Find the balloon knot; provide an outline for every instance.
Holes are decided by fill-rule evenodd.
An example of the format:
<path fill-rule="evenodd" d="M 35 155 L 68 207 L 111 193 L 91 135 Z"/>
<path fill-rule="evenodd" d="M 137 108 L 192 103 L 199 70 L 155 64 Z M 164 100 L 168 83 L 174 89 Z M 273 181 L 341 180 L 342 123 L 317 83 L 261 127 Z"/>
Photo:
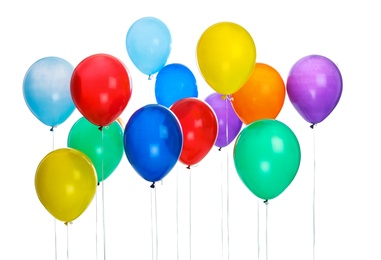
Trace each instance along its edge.
<path fill-rule="evenodd" d="M 218 151 L 221 151 L 222 147 L 220 147 L 219 146 Z"/>
<path fill-rule="evenodd" d="M 263 203 L 267 205 L 269 204 L 268 199 L 266 199 L 266 201 L 265 199 Z"/>
<path fill-rule="evenodd" d="M 152 79 L 152 75 L 148 75 L 148 80 L 151 80 Z"/>
<path fill-rule="evenodd" d="M 190 169 L 190 165 L 189 165 L 185 168 Z"/>
<path fill-rule="evenodd" d="M 312 123 L 314 124 L 310 125 L 310 128 L 313 129 L 314 129 L 314 128 L 316 124 L 317 123 Z"/>
<path fill-rule="evenodd" d="M 150 186 L 150 188 L 155 188 L 155 182 L 153 182 Z"/>
<path fill-rule="evenodd" d="M 100 182 L 97 182 L 97 186 L 101 185 L 100 184 Z"/>
<path fill-rule="evenodd" d="M 101 126 L 98 128 L 101 132 L 103 130 L 103 126 Z"/>
<path fill-rule="evenodd" d="M 51 132 L 53 132 L 55 127 L 53 125 L 50 129 Z"/>

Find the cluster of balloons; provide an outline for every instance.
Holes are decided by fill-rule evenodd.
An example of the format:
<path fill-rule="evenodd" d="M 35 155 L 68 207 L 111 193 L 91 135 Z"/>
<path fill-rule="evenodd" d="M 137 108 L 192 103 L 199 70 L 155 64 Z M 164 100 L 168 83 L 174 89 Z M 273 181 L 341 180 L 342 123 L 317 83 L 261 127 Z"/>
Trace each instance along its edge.
<path fill-rule="evenodd" d="M 71 128 L 67 141 L 67 148 L 58 149 L 48 154 L 40 163 L 36 171 L 35 184 L 37 194 L 42 204 L 54 217 L 67 223 L 79 217 L 90 203 L 95 193 L 97 184 L 105 180 L 115 171 L 124 154 L 135 171 L 145 180 L 153 183 L 162 180 L 179 161 L 188 168 L 202 161 L 214 146 L 221 148 L 227 146 L 235 140 L 233 157 L 236 170 L 243 183 L 257 197 L 267 200 L 277 197 L 288 187 L 295 177 L 300 164 L 301 154 L 298 139 L 289 127 L 276 119 L 282 108 L 287 93 L 294 107 L 305 120 L 314 125 L 323 121 L 336 107 L 342 93 L 342 80 L 340 72 L 334 63 L 324 56 L 312 55 L 304 57 L 293 66 L 285 84 L 279 73 L 270 65 L 256 62 L 256 49 L 254 41 L 248 31 L 238 24 L 230 22 L 219 22 L 207 28 L 201 36 L 196 47 L 196 58 L 199 71 L 213 92 L 203 100 L 199 99 L 196 78 L 190 69 L 179 63 L 167 64 L 171 48 L 171 35 L 166 25 L 159 18 L 145 17 L 138 20 L 129 28 L 126 38 L 126 49 L 134 65 L 149 78 L 156 73 L 155 92 L 157 104 L 148 104 L 136 110 L 125 125 L 120 118 L 132 95 L 132 82 L 130 72 L 120 60 L 110 54 L 95 54 L 84 59 L 74 68 L 69 62 L 57 57 L 46 57 L 35 62 L 26 73 L 23 84 L 24 99 L 32 114 L 43 123 L 53 128 L 64 122 L 77 107 L 82 116 Z"/>

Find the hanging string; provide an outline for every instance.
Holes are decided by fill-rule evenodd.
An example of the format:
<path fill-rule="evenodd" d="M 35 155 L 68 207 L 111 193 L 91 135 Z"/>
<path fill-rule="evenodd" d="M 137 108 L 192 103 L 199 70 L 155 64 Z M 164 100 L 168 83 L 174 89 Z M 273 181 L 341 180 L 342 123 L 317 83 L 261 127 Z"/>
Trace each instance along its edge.
<path fill-rule="evenodd" d="M 192 181 L 191 177 L 192 177 L 190 165 L 187 167 L 189 170 L 189 257 L 190 255 L 189 259 L 192 260 L 192 216 L 192 204 L 191 206 L 192 200 L 192 191 L 191 186 L 192 188 L 191 181 Z"/>
<path fill-rule="evenodd" d="M 57 249 L 58 251 L 57 244 L 57 226 L 56 222 L 57 222 L 56 218 L 53 218 L 54 222 L 54 232 L 55 254 L 55 260 L 57 260 Z M 50 130 L 51 133 L 52 131 L 52 151 L 54 151 L 55 147 L 55 136 L 54 127 L 51 127 Z"/>
<path fill-rule="evenodd" d="M 103 236 L 103 248 L 104 260 L 106 260 L 106 240 L 105 223 L 105 195 L 104 197 L 105 192 L 104 169 L 104 134 L 103 127 L 100 128 L 102 135 L 102 210 Z"/>
<path fill-rule="evenodd" d="M 178 165 L 176 168 L 176 237 L 176 243 L 177 249 L 176 247 L 177 253 L 177 260 L 179 260 L 179 176 Z"/>
<path fill-rule="evenodd" d="M 227 253 L 226 251 L 227 260 L 229 260 L 230 255 L 229 246 L 230 248 L 229 241 L 229 235 L 230 231 L 229 220 L 229 154 L 227 149 L 226 151 L 226 244 L 227 242 L 226 249 Z M 228 144 L 229 138 L 229 129 L 228 102 L 230 102 L 230 95 L 228 95 L 225 101 L 225 111 L 226 121 L 225 130 L 226 140 L 226 144 Z"/>
<path fill-rule="evenodd" d="M 157 260 L 158 258 L 158 239 L 157 220 L 157 208 L 156 191 L 155 182 L 154 182 L 150 185 L 151 191 L 151 238 L 152 246 L 151 244 L 152 250 L 152 260 Z"/>
<path fill-rule="evenodd" d="M 315 224 L 316 220 L 315 209 L 315 196 L 316 190 L 315 192 L 316 186 L 315 182 L 316 176 L 316 161 L 315 136 L 315 128 L 316 124 L 312 124 L 310 127 L 312 128 L 313 132 L 313 184 L 312 193 L 313 191 L 312 198 L 312 204 L 313 210 L 312 208 L 313 214 L 313 224 L 312 222 L 313 228 L 312 226 L 313 232 L 313 243 L 312 247 L 313 253 L 313 260 L 315 260 L 315 246 L 316 240 L 315 242 L 316 233 Z"/>
<path fill-rule="evenodd" d="M 67 253 L 66 251 L 67 255 L 67 260 L 69 260 L 69 224 L 71 223 L 66 223 L 67 229 L 67 242 L 66 240 L 67 244 Z"/>
<path fill-rule="evenodd" d="M 269 203 L 267 199 L 264 202 L 266 206 L 266 217 L 265 234 L 265 239 L 266 255 L 266 260 L 268 260 L 268 205 Z"/>
<path fill-rule="evenodd" d="M 258 260 L 260 259 L 260 222 L 259 205 L 259 198 L 257 198 L 257 246 Z"/>

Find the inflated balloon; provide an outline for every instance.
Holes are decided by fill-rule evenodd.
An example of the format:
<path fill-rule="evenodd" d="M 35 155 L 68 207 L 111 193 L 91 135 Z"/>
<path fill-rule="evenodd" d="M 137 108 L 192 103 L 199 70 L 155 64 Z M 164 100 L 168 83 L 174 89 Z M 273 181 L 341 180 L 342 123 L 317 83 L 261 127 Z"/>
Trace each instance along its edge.
<path fill-rule="evenodd" d="M 206 97 L 205 102 L 207 102 L 216 114 L 218 123 L 218 132 L 216 141 L 214 145 L 218 147 L 224 147 L 228 145 L 236 138 L 240 131 L 242 127 L 242 122 L 233 109 L 233 108 L 228 97 L 218 93 L 213 93 Z"/>
<path fill-rule="evenodd" d="M 272 67 L 263 63 L 256 63 L 251 75 L 247 82 L 236 92 L 232 94 L 231 102 L 234 110 L 243 123 L 247 125 L 257 120 L 264 119 L 275 119 L 281 111 L 284 103 L 286 92 L 285 84 L 279 73 Z"/>
<path fill-rule="evenodd" d="M 272 199 L 280 195 L 291 183 L 295 177 L 299 168 L 301 155 L 299 143 L 297 138 L 291 129 L 283 123 L 274 119 L 263 119 L 253 122 L 245 127 L 238 136 L 234 148 L 233 158 L 236 170 L 241 180 L 251 192 L 259 198 L 266 200 Z"/>
<path fill-rule="evenodd" d="M 310 123 L 315 124 L 322 122 L 336 107 L 340 99 L 342 92 L 342 76 L 337 66 L 329 59 L 320 55 L 310 55 L 301 59 L 294 64 L 289 74 L 286 85 L 287 93 L 290 100 L 294 107 L 304 120 Z"/>
<path fill-rule="evenodd" d="M 180 156 L 179 161 L 189 167 L 198 163 L 207 155 L 215 143 L 218 132 L 218 125 L 217 118 L 212 108 L 205 102 L 196 98 L 184 98 L 175 102 L 170 108 L 179 120 L 182 128 L 184 142 L 182 151 Z"/>
<path fill-rule="evenodd" d="M 155 88 L 155 94 L 157 103 L 162 105 L 168 108 L 175 102 L 182 98 L 193 97 L 198 98 L 198 93 L 196 80 L 194 75 L 190 69 L 184 65 L 175 63 L 164 66 L 159 72 L 156 77 Z"/>
<path fill-rule="evenodd" d="M 106 126 L 114 122 L 125 109 L 131 97 L 132 87 L 131 79 L 128 71 L 124 64 L 118 59 L 111 55 L 105 54 L 94 54 L 81 61 L 74 70 L 71 81 L 70 91 L 75 105 L 84 117 L 92 123 L 101 127 Z"/>
<path fill-rule="evenodd" d="M 124 135 L 124 148 L 127 158 L 131 165 L 140 176 L 147 181 L 154 182 L 162 180 L 171 170 L 177 162 L 181 152 L 183 144 L 183 139 L 181 126 L 175 115 L 167 108 L 158 104 L 151 104 L 143 107 L 134 112 L 128 121 L 125 128 Z"/>
<path fill-rule="evenodd" d="M 150 76 L 156 73 L 165 66 L 166 63 L 171 51 L 172 38 L 169 30 L 165 23 L 159 19 L 154 17 L 143 17 L 133 23 L 129 29 L 126 36 L 126 46 L 127 52 L 132 62 L 143 74 Z"/>
<path fill-rule="evenodd" d="M 23 91 L 24 99 L 28 107 L 34 116 L 44 124 L 48 126 L 55 127 L 61 124 L 68 119 L 75 109 L 75 106 L 72 99 L 70 91 L 70 82 L 74 68 L 70 63 L 63 59 L 58 57 L 45 57 L 32 64 L 26 73 L 23 83 Z"/>
<path fill-rule="evenodd" d="M 237 91 L 248 79 L 254 67 L 256 59 L 256 47 L 254 41 L 248 31 L 238 24 L 230 22 L 221 22 L 213 25 L 206 29 L 198 41 L 196 55 L 199 69 L 204 79 L 212 89 L 221 94 L 231 94 Z"/>
<path fill-rule="evenodd" d="M 123 156 L 124 151 L 123 140 L 123 131 L 119 123 L 116 121 L 100 130 L 99 127 L 89 122 L 86 118 L 82 117 L 76 121 L 74 125 L 71 128 L 68 137 L 67 143 L 68 147 L 76 149 L 87 155 L 91 160 L 96 170 L 98 182 L 101 182 L 105 180 L 112 174 L 119 164 Z"/>
<path fill-rule="evenodd" d="M 75 149 L 69 148 L 60 148 L 49 153 L 42 159 L 37 168 L 35 175 L 35 186 L 36 192 L 41 203 L 51 215 L 57 219 L 66 223 L 71 222 L 79 217 L 87 208 L 93 199 L 96 192 L 97 182 L 97 178 L 95 169 L 90 159 L 83 153 Z"/>

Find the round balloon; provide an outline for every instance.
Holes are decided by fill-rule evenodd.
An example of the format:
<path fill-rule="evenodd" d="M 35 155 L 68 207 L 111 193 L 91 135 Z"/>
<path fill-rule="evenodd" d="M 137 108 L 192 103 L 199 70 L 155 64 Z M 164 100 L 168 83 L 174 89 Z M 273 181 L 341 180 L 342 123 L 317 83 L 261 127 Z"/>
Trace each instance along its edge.
<path fill-rule="evenodd" d="M 219 22 L 206 29 L 201 36 L 197 44 L 196 52 L 198 67 L 204 79 L 212 89 L 221 94 L 231 94 L 237 91 L 248 79 L 254 67 L 256 59 L 256 49 L 254 41 L 248 31 L 238 24 L 230 22 Z"/>
<path fill-rule="evenodd" d="M 198 97 L 198 93 L 196 80 L 194 75 L 190 69 L 184 65 L 175 63 L 164 66 L 160 71 L 159 71 L 156 78 L 155 87 L 155 94 L 157 103 L 169 108 L 172 104 L 180 99 L 188 97 Z"/>
<path fill-rule="evenodd" d="M 131 60 L 138 70 L 144 74 L 150 76 L 156 73 L 165 66 L 166 63 L 171 51 L 172 38 L 169 30 L 165 23 L 159 19 L 154 17 L 143 17 L 133 23 L 129 29 L 126 36 L 126 46 L 127 52 Z"/>
<path fill-rule="evenodd" d="M 124 143 L 125 153 L 130 164 L 141 177 L 147 181 L 154 182 L 162 180 L 171 170 L 177 162 L 181 152 L 183 144 L 182 130 L 179 122 L 174 114 L 167 108 L 161 105 L 155 104 L 151 104 L 143 107 L 134 112 L 128 121 L 125 128 L 124 135 Z"/>
<path fill-rule="evenodd" d="M 295 177 L 299 168 L 301 155 L 299 143 L 297 138 L 291 129 L 283 123 L 274 119 L 263 119 L 254 122 L 246 126 L 239 135 L 235 143 L 233 157 L 236 170 L 241 180 L 250 191 L 259 198 L 266 200 L 272 199 L 280 195 L 291 183 Z"/>
<path fill-rule="evenodd" d="M 92 123 L 98 126 L 107 126 L 116 120 L 126 107 L 130 99 L 132 90 L 131 78 L 127 69 L 120 60 L 111 55 L 105 54 L 94 54 L 81 61 L 74 70 L 71 81 L 70 90 L 75 105 L 84 117 Z"/>
<path fill-rule="evenodd" d="M 242 121 L 247 125 L 257 120 L 264 119 L 275 119 L 281 111 L 284 103 L 286 92 L 285 83 L 277 70 L 267 64 L 261 63 L 256 63 L 249 79 L 239 90 L 231 95 L 231 102 L 235 112 Z"/>
<path fill-rule="evenodd" d="M 189 167 L 198 163 L 207 155 L 215 143 L 218 132 L 218 125 L 217 118 L 212 108 L 205 102 L 196 98 L 184 98 L 175 102 L 170 108 L 178 119 L 181 125 L 183 133 L 183 138 L 184 142 L 179 161 Z"/>
<path fill-rule="evenodd" d="M 87 119 L 83 117 L 78 119 L 71 128 L 69 133 L 67 143 L 68 147 L 76 149 L 87 155 L 91 160 L 96 170 L 98 182 L 101 182 L 105 180 L 112 174 L 119 164 L 123 156 L 124 151 L 123 140 L 123 131 L 119 122 L 115 121 L 109 125 L 104 127 L 101 129 L 87 120 Z"/>
<path fill-rule="evenodd" d="M 37 168 L 35 176 L 35 187 L 39 200 L 49 213 L 57 219 L 66 223 L 71 222 L 79 217 L 87 208 L 93 199 L 96 192 L 97 180 L 95 169 L 90 159 L 83 153 L 75 149 L 69 148 L 60 148 L 49 153 L 42 159 Z"/>
<path fill-rule="evenodd" d="M 235 112 L 232 106 L 230 101 L 230 97 L 217 93 L 213 93 L 206 97 L 205 102 L 207 102 L 216 114 L 218 123 L 218 132 L 216 141 L 214 145 L 221 148 L 228 145 L 236 138 L 240 131 L 242 127 L 242 122 Z"/>
<path fill-rule="evenodd" d="M 343 85 L 341 73 L 335 63 L 334 63 L 329 59 L 320 55 L 309 55 L 296 62 L 291 69 L 287 80 L 286 87 L 288 96 L 293 106 L 302 117 L 305 120 L 310 123 L 315 124 L 322 122 L 336 107 L 341 97 Z"/>
<path fill-rule="evenodd" d="M 70 90 L 70 82 L 74 68 L 69 62 L 61 58 L 52 56 L 43 58 L 32 64 L 27 71 L 23 83 L 23 91 L 24 99 L 29 109 L 35 117 L 47 126 L 55 127 L 61 124 L 68 119 L 75 109 Z"/>

